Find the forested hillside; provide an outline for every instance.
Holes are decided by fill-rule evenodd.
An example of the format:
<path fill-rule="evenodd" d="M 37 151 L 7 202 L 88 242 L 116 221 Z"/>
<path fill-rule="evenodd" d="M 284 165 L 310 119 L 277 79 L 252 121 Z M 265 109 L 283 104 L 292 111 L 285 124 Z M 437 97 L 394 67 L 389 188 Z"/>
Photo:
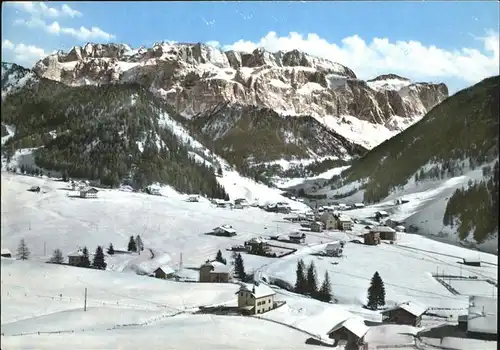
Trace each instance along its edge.
<path fill-rule="evenodd" d="M 171 130 L 163 126 L 162 120 L 169 117 L 167 107 L 141 87 L 133 85 L 114 85 L 69 87 L 53 81 L 42 79 L 39 82 L 7 97 L 2 105 L 2 123 L 15 126 L 16 134 L 7 141 L 3 148 L 3 153 L 10 158 L 18 148 L 40 147 L 35 151 L 36 165 L 46 169 L 67 173 L 70 177 L 94 179 L 99 179 L 103 185 L 115 186 L 123 181 L 139 188 L 156 181 L 166 183 L 183 192 L 207 194 L 212 197 L 225 198 L 226 194 L 224 190 L 217 182 L 214 174 L 216 170 L 196 162 L 189 155 L 189 146 L 182 143 Z"/>

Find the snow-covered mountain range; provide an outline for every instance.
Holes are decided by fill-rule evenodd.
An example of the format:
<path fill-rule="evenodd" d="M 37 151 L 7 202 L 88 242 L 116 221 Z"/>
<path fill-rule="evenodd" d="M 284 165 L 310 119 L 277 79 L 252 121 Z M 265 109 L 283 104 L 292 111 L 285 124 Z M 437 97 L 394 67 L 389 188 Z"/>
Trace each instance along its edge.
<path fill-rule="evenodd" d="M 340 64 L 314 57 L 296 50 L 274 53 L 259 49 L 249 53 L 230 51 L 224 52 L 205 44 L 173 43 L 160 42 L 149 48 L 133 49 L 124 44 L 95 44 L 89 43 L 82 47 L 74 47 L 68 52 L 60 51 L 37 62 L 33 69 L 38 76 L 58 81 L 71 86 L 117 83 L 138 83 L 164 99 L 179 113 L 187 118 L 206 113 L 222 103 L 268 108 L 281 115 L 312 116 L 325 125 L 351 140 L 367 148 L 371 148 L 417 121 L 429 110 L 449 95 L 445 84 L 414 83 L 405 78 L 391 74 L 381 76 L 369 81 L 360 80 L 352 70 Z"/>

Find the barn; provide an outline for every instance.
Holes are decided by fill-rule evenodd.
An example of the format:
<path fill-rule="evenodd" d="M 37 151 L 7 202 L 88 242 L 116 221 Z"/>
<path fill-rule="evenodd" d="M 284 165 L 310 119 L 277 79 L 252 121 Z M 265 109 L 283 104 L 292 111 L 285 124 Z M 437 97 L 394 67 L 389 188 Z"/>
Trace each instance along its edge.
<path fill-rule="evenodd" d="M 382 318 L 384 323 L 393 323 L 398 324 L 409 325 L 417 327 L 421 327 L 420 326 L 422 315 L 428 310 L 425 306 L 411 301 L 407 301 L 387 310 L 382 312 Z"/>

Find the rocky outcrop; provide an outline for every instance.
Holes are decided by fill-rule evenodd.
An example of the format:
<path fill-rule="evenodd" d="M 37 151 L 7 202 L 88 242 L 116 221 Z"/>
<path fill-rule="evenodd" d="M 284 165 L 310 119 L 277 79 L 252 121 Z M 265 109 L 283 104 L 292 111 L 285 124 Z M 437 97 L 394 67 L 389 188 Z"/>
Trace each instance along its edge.
<path fill-rule="evenodd" d="M 148 49 L 142 48 L 134 50 L 123 44 L 87 44 L 83 47 L 75 47 L 68 53 L 59 52 L 38 62 L 33 69 L 38 75 L 70 85 L 118 83 L 132 82 L 141 84 L 164 98 L 186 117 L 203 113 L 219 103 L 227 102 L 269 108 L 282 114 L 322 116 L 347 114 L 375 123 L 383 123 L 395 115 L 404 118 L 412 118 L 422 115 L 449 95 L 445 84 L 411 83 L 408 79 L 391 74 L 378 77 L 367 82 L 357 79 L 355 73 L 347 67 L 324 59 L 313 57 L 297 50 L 273 53 L 260 49 L 247 53 L 232 51 L 223 52 L 213 47 L 202 44 L 185 44 L 160 42 Z"/>

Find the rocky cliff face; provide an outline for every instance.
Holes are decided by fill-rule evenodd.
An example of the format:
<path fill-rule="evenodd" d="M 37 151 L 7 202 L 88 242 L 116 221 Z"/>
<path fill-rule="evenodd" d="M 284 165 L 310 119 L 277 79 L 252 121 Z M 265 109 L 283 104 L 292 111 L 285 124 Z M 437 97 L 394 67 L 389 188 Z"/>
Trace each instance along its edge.
<path fill-rule="evenodd" d="M 122 83 L 139 83 L 163 98 L 180 113 L 187 118 L 203 114 L 222 103 L 261 107 L 273 110 L 282 115 L 294 115 L 311 116 L 321 120 L 325 116 L 337 117 L 347 115 L 372 123 L 383 124 L 389 129 L 398 131 L 420 118 L 430 109 L 449 95 L 445 84 L 413 83 L 407 79 L 393 75 L 380 76 L 370 81 L 359 80 L 353 71 L 342 65 L 308 55 L 297 50 L 273 53 L 258 49 L 250 53 L 230 51 L 224 52 L 203 44 L 176 44 L 161 42 L 149 48 L 132 49 L 124 44 L 88 44 L 83 47 L 74 47 L 69 53 L 59 52 L 45 58 L 35 65 L 34 71 L 40 76 L 72 85 Z M 404 124 L 394 122 L 394 116 L 407 120 Z"/>

